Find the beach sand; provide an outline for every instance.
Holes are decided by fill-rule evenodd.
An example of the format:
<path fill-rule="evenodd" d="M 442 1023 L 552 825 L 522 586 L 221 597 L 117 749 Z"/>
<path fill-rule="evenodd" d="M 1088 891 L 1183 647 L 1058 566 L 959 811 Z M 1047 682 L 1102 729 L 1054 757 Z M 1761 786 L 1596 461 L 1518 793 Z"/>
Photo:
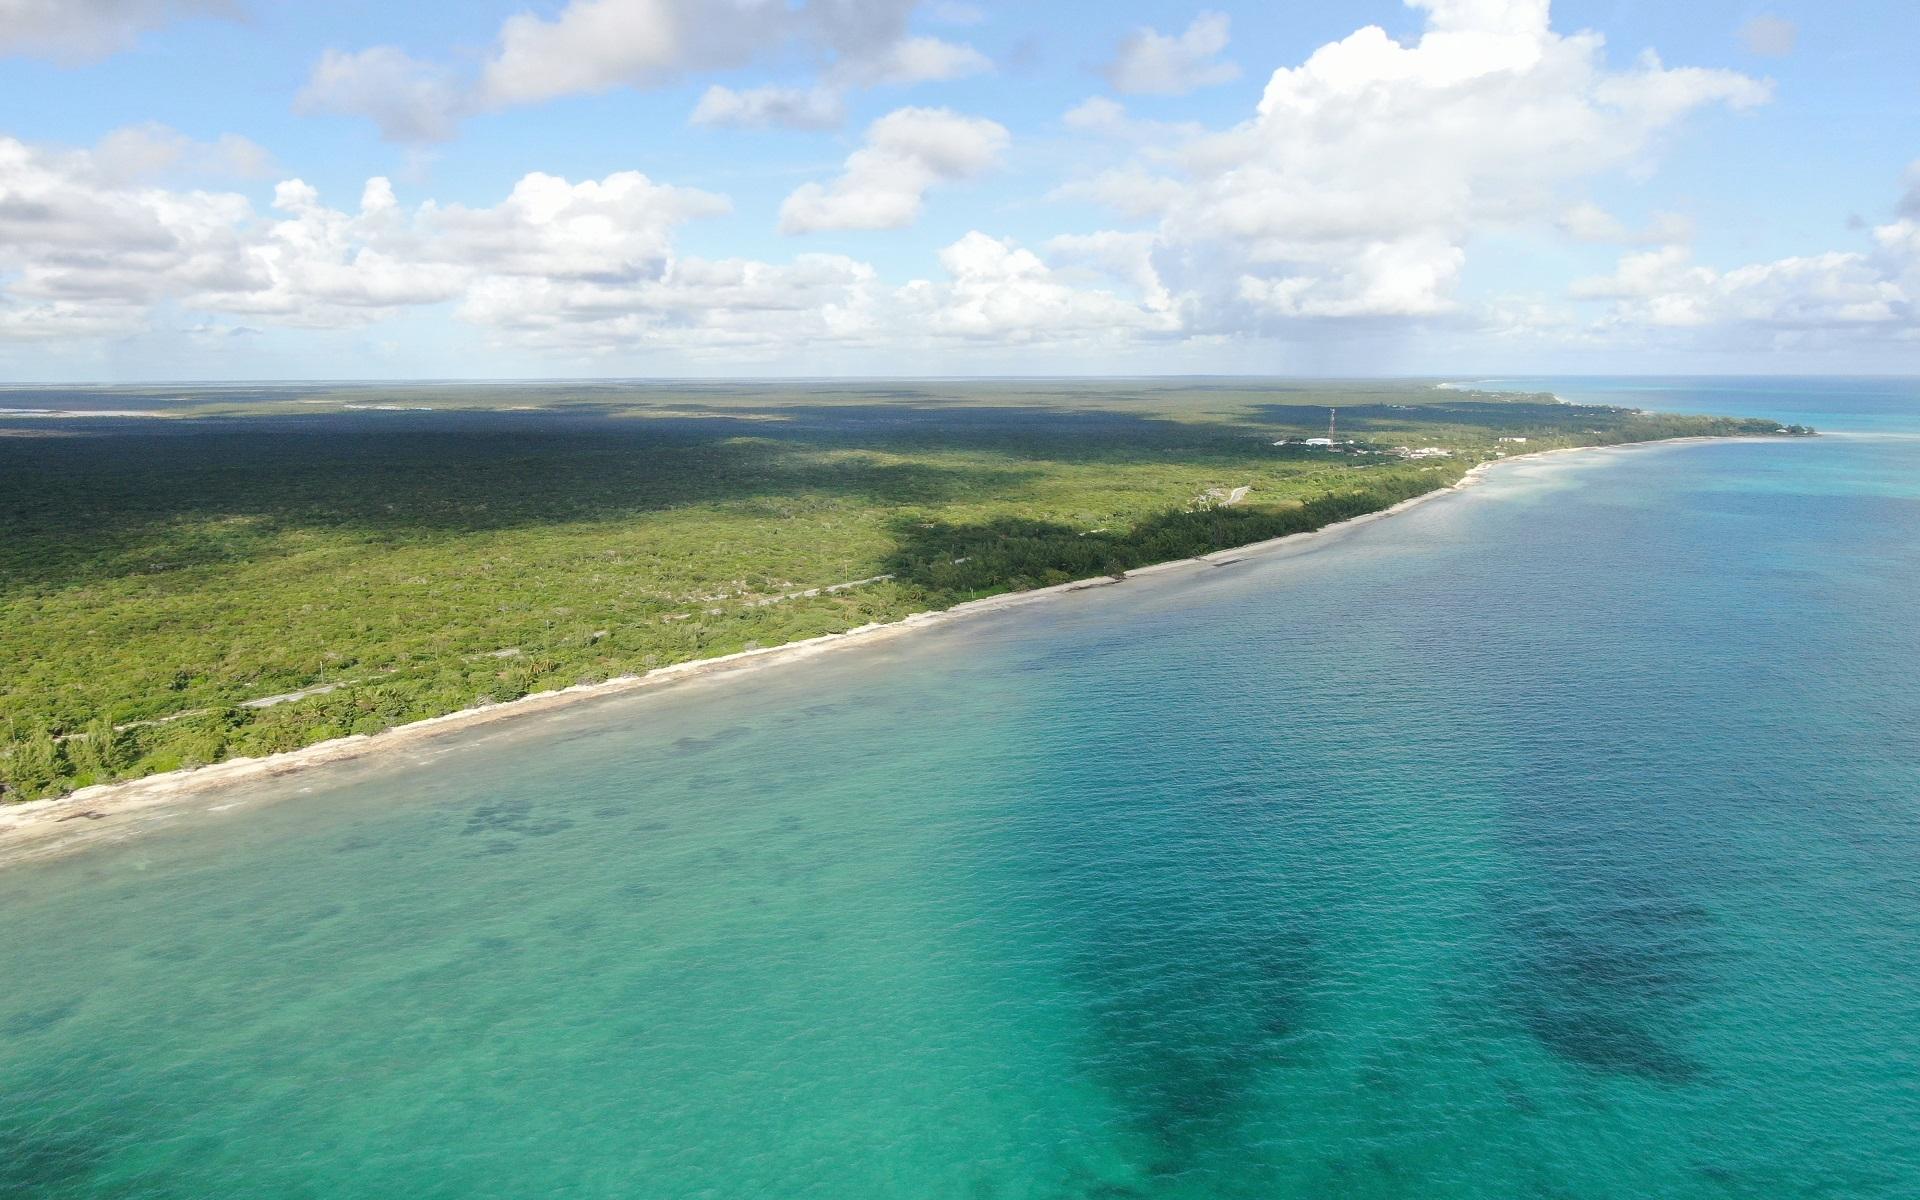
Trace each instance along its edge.
<path fill-rule="evenodd" d="M 1756 440 L 1752 438 L 1686 438 L 1642 443 L 1538 451 L 1481 463 L 1453 484 L 1380 510 L 1315 530 L 1127 571 L 1123 578 L 1101 577 L 989 597 L 948 608 L 782 645 L 682 663 L 632 675 L 540 693 L 406 724 L 376 734 L 350 736 L 260 758 L 238 758 L 207 766 L 84 788 L 59 798 L 0 806 L 0 866 L 74 850 L 89 844 L 129 837 L 150 823 L 212 794 L 216 802 L 236 787 L 414 746 L 455 732 L 602 697 L 785 666 L 846 647 L 864 645 L 936 625 L 1054 600 L 1089 589 L 1121 585 L 1128 579 L 1204 570 L 1245 559 L 1291 553 L 1346 536 L 1370 523 L 1390 518 L 1423 504 L 1471 489 L 1498 467 L 1572 454 L 1599 454 L 1691 442 Z"/>

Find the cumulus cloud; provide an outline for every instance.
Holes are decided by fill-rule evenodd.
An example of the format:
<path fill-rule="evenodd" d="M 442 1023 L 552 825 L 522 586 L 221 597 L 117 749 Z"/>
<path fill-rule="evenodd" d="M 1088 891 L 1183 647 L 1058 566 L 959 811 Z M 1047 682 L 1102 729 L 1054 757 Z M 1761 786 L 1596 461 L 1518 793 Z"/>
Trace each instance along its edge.
<path fill-rule="evenodd" d="M 1682 236 L 1658 248 L 1624 255 L 1610 274 L 1576 281 L 1568 291 L 1573 300 L 1603 302 L 1605 314 L 1587 334 L 1598 339 L 1641 339 L 1658 334 L 1689 339 L 1688 344 L 1740 350 L 1855 348 L 1890 339 L 1920 340 L 1920 206 L 1913 191 L 1920 188 L 1920 163 L 1908 171 L 1909 192 L 1898 205 L 1896 219 L 1870 229 L 1869 245 L 1862 249 L 1817 252 L 1724 268 L 1698 261 Z M 1868 230 L 1866 222 L 1855 219 L 1848 228 Z"/>
<path fill-rule="evenodd" d="M 933 37 L 909 37 L 898 40 L 872 54 L 847 59 L 834 74 L 843 81 L 868 86 L 887 84 L 902 85 L 953 80 L 990 72 L 993 66 L 986 57 L 971 47 Z"/>
<path fill-rule="evenodd" d="M 963 116 L 947 109 L 902 108 L 875 121 L 867 130 L 862 147 L 849 156 L 842 174 L 829 184 L 807 183 L 791 193 L 781 207 L 780 229 L 789 234 L 841 229 L 895 229 L 909 227 L 919 215 L 926 193 L 935 185 L 975 177 L 997 166 L 1010 138 L 1006 128 L 990 120 Z"/>
<path fill-rule="evenodd" d="M 1676 331 L 1723 344 L 1748 346 L 1840 344 L 1869 337 L 1920 338 L 1920 216 L 1906 215 L 1872 229 L 1867 249 L 1804 254 L 1722 269 L 1696 261 L 1688 246 L 1674 245 L 1624 256 L 1610 275 L 1577 281 L 1570 291 L 1575 299 L 1608 302 L 1601 327 L 1630 335 L 1636 331 Z"/>
<path fill-rule="evenodd" d="M 1074 286 L 1033 252 L 975 230 L 941 251 L 939 259 L 949 278 L 941 283 L 919 281 L 902 288 L 899 301 L 929 333 L 998 343 L 1127 341 L 1135 334 L 1176 331 L 1178 319 L 1160 307 L 1108 291 Z"/>
<path fill-rule="evenodd" d="M 1165 143 L 1143 160 L 1070 185 L 1072 196 L 1111 198 L 1132 215 L 1156 218 L 1162 276 L 1176 292 L 1184 292 L 1201 327 L 1269 328 L 1276 319 L 1428 317 L 1452 311 L 1468 244 L 1483 229 L 1551 220 L 1567 211 L 1566 191 L 1585 179 L 1641 164 L 1667 130 L 1707 105 L 1750 106 L 1767 98 L 1767 86 L 1735 72 L 1667 67 L 1648 54 L 1627 70 L 1609 70 L 1598 34 L 1560 35 L 1550 27 L 1547 0 L 1408 0 L 1428 18 L 1419 38 L 1402 44 L 1374 25 L 1316 50 L 1302 65 L 1274 71 L 1252 118 L 1229 130 Z"/>
<path fill-rule="evenodd" d="M 360 116 L 374 121 L 384 139 L 400 143 L 429 143 L 447 141 L 455 135 L 460 121 L 472 111 L 473 100 L 465 86 L 447 69 L 414 58 L 395 47 L 381 46 L 354 53 L 326 50 L 295 102 L 296 112 Z"/>
<path fill-rule="evenodd" d="M 653 276 L 623 280 L 496 275 L 480 280 L 468 293 L 459 315 L 504 340 L 539 349 L 591 353 L 664 345 L 690 354 L 775 352 L 818 341 L 856 345 L 878 340 L 886 307 L 872 267 L 839 255 L 803 255 L 784 265 L 741 259 L 674 258 Z"/>
<path fill-rule="evenodd" d="M 1893 273 L 1901 268 L 1891 257 L 1854 252 L 1834 252 L 1785 258 L 1724 271 L 1694 262 L 1689 250 L 1677 245 L 1624 257 L 1613 276 L 1582 281 L 1572 288 L 1576 298 L 1614 300 L 1611 321 L 1619 324 L 1685 328 L 1720 327 L 1760 327 L 1804 330 L 1911 323 L 1914 315 L 1910 295 Z M 1900 254 L 1907 231 L 1891 225 L 1878 232 L 1882 248 Z"/>
<path fill-rule="evenodd" d="M 842 60 L 819 82 L 803 87 L 769 85 L 740 91 L 718 84 L 707 89 L 690 117 L 691 124 L 720 127 L 755 128 L 774 126 L 801 129 L 835 128 L 844 120 L 846 92 L 853 89 L 951 80 L 990 71 L 993 64 L 972 48 L 930 37 L 907 37 L 893 43 L 869 56 Z"/>
<path fill-rule="evenodd" d="M 92 151 L 45 151 L 7 137 L 0 140 L 0 288 L 0 310 L 9 314 L 0 324 L 13 337 L 51 338 L 67 327 L 89 335 L 139 324 L 149 306 L 173 292 L 242 286 L 247 270 L 236 228 L 249 215 L 246 201 L 238 196 L 192 191 L 171 191 L 128 178 L 124 164 L 102 162 Z"/>
<path fill-rule="evenodd" d="M 1241 74 L 1238 65 L 1218 58 L 1229 42 L 1230 19 L 1223 13 L 1205 12 L 1198 15 L 1182 34 L 1169 37 L 1149 28 L 1138 29 L 1126 37 L 1103 72 L 1112 88 L 1123 93 L 1177 95 L 1232 81 Z"/>
<path fill-rule="evenodd" d="M 486 100 L 495 104 L 526 103 L 574 93 L 603 91 L 622 85 L 646 87 L 666 82 L 684 69 L 736 67 L 749 61 L 761 43 L 766 25 L 785 26 L 794 19 L 791 10 L 771 4 L 716 3 L 705 21 L 693 4 L 671 0 L 574 0 L 549 20 L 528 11 L 509 17 L 501 28 L 496 51 L 484 68 L 481 87 Z"/>
<path fill-rule="evenodd" d="M 684 256 L 673 245 L 680 226 L 728 211 L 727 198 L 625 172 L 580 182 L 532 172 L 492 206 L 402 202 L 386 178 L 369 179 L 354 208 L 335 207 L 301 179 L 280 182 L 266 211 L 235 193 L 169 189 L 144 181 L 154 165 L 135 168 L 97 150 L 56 150 L 0 140 L 0 339 L 44 344 L 138 333 L 164 311 L 172 328 L 202 330 L 209 345 L 234 329 L 358 327 L 412 309 L 440 304 L 499 341 L 555 352 L 596 353 L 654 345 L 687 354 L 778 354 L 810 342 L 895 348 L 944 340 L 1097 341 L 1172 331 L 1177 325 L 1137 246 L 1091 237 L 1057 244 L 1065 270 L 1012 243 L 974 232 L 940 253 L 943 278 L 885 286 L 870 265 L 836 254 L 803 254 L 786 263 Z M 965 172 L 991 153 L 991 135 L 980 145 L 926 135 L 952 115 L 907 110 L 876 130 L 875 146 L 922 152 L 931 172 Z"/>
<path fill-rule="evenodd" d="M 503 21 L 493 47 L 471 73 L 413 57 L 394 46 L 377 46 L 355 52 L 329 51 L 317 64 L 299 102 L 304 111 L 358 115 L 374 120 L 390 141 L 423 143 L 448 140 L 463 120 L 479 112 L 620 88 L 656 89 L 694 74 L 743 68 L 784 55 L 817 64 L 820 80 L 802 87 L 716 88 L 704 97 L 692 120 L 704 125 L 822 125 L 838 115 L 841 93 L 850 88 L 954 79 L 992 69 L 988 60 L 971 47 L 929 36 L 908 36 L 907 22 L 916 0 L 572 0 L 550 16 L 524 11 Z"/>
<path fill-rule="evenodd" d="M 64 62 L 80 62 L 98 59 L 132 47 L 142 33 L 190 17 L 232 15 L 231 0 L 0 0 L 0 57 L 13 55 L 45 57 Z"/>
<path fill-rule="evenodd" d="M 201 142 L 156 121 L 118 128 L 103 136 L 86 157 L 89 171 L 103 179 L 126 181 L 159 177 L 195 176 L 255 180 L 272 177 L 276 169 L 272 156 L 262 147 L 243 136 L 227 133 L 210 142 Z"/>
<path fill-rule="evenodd" d="M 1797 44 L 1798 28 L 1793 22 L 1779 17 L 1764 15 L 1753 18 L 1740 28 L 1739 37 L 1744 47 L 1752 54 L 1769 57 L 1781 57 L 1792 53 Z"/>
<path fill-rule="evenodd" d="M 738 128 L 783 127 L 797 129 L 820 129 L 837 127 L 844 119 L 844 104 L 839 91 L 818 86 L 805 88 L 770 86 L 741 90 L 715 85 L 704 93 L 689 119 L 695 125 Z"/>
<path fill-rule="evenodd" d="M 330 327 L 359 324 L 402 308 L 457 299 L 488 279 L 525 277 L 560 282 L 617 282 L 658 276 L 671 260 L 670 231 L 686 221 L 726 211 L 724 197 L 657 183 L 631 171 L 577 184 L 538 173 L 525 176 L 501 203 L 485 208 L 427 203 L 405 210 L 384 178 L 369 181 L 356 212 L 328 207 L 310 185 L 294 179 L 276 185 L 271 212 L 263 215 L 241 194 L 163 189 L 132 177 L 100 151 L 51 151 L 0 138 L 0 310 L 10 314 L 3 325 L 13 336 L 88 336 L 138 325 L 162 302 L 200 312 L 260 317 L 285 326 Z"/>

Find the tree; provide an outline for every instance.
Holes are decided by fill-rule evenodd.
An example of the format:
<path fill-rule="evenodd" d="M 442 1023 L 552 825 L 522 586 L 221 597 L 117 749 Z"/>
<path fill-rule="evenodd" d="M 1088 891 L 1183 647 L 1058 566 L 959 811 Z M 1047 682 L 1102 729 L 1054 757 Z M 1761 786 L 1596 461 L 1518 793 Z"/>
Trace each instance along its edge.
<path fill-rule="evenodd" d="M 65 745 L 66 753 L 77 775 L 87 777 L 89 782 L 105 782 L 113 780 L 127 765 L 127 748 L 125 736 L 115 729 L 111 720 L 103 715 L 94 717 L 82 734 L 69 738 Z"/>
<path fill-rule="evenodd" d="M 61 792 L 69 767 L 62 747 L 46 729 L 37 729 L 23 741 L 16 741 L 0 754 L 0 776 L 9 791 L 18 792 L 21 799 L 32 799 Z"/>

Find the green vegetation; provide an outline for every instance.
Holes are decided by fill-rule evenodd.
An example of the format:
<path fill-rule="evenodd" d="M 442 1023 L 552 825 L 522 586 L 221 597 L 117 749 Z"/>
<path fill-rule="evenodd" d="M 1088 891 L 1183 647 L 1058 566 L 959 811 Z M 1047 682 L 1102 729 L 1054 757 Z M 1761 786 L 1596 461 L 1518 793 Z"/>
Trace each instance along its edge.
<path fill-rule="evenodd" d="M 159 411 L 165 419 L 0 417 L 0 793 L 17 800 L 234 756 L 273 752 L 547 689 L 883 621 L 989 594 L 1099 575 L 1318 527 L 1448 485 L 1473 464 L 1505 451 L 1693 435 L 1779 432 L 1774 422 L 1675 417 L 1407 385 L 1196 383 L 555 385 L 8 392 L 7 406 Z M 1273 443 L 1324 434 L 1330 403 L 1354 452 Z M 1370 451 L 1445 446 L 1453 456 L 1418 461 Z"/>

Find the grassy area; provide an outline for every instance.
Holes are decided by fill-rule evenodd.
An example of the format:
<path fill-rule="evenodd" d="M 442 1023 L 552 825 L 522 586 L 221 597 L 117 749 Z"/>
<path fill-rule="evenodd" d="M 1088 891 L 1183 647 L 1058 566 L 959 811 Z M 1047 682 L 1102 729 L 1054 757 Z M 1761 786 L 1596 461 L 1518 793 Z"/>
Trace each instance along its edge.
<path fill-rule="evenodd" d="M 892 619 L 988 594 L 1107 573 L 1317 527 L 1447 485 L 1498 452 L 1698 434 L 1774 432 L 1774 422 L 1675 417 L 1396 384 L 1005 382 L 974 384 L 446 385 L 5 391 L 0 407 L 154 411 L 162 418 L 0 417 L 0 793 L 22 800 L 96 782 L 279 750 L 551 688 Z M 1446 446 L 1453 457 L 1427 461 L 1272 444 L 1325 431 L 1329 404 L 1359 448 Z"/>

